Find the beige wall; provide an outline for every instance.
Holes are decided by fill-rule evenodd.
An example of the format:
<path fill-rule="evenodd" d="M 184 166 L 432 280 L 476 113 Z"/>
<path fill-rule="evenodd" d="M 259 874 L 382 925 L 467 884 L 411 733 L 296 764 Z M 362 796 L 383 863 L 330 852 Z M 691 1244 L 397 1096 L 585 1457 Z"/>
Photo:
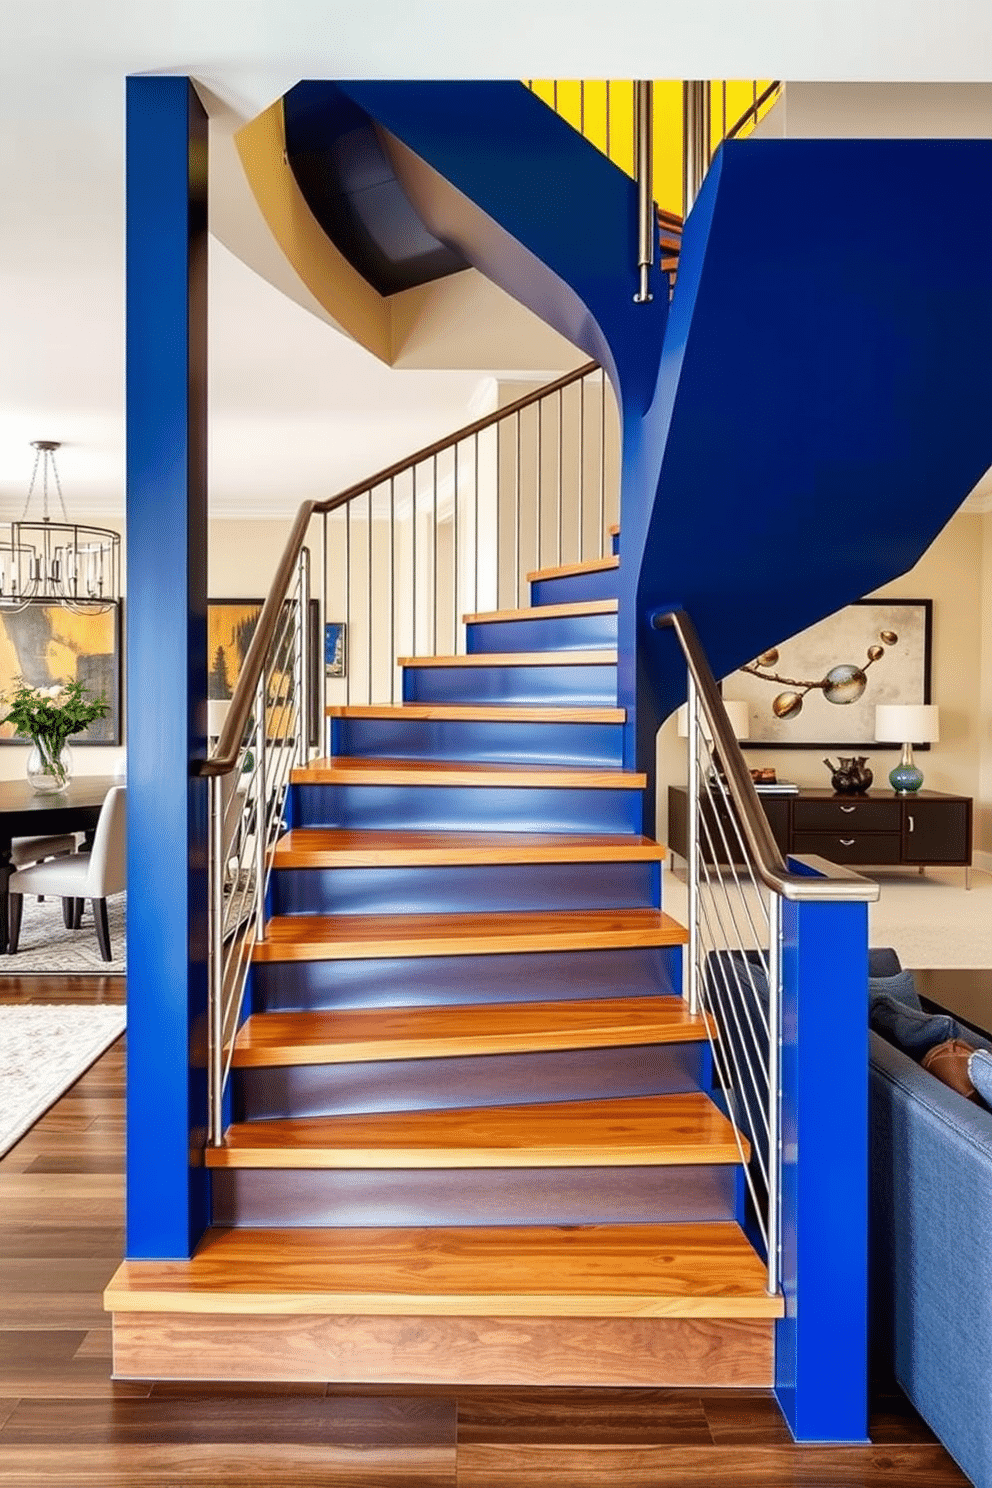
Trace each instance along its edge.
<path fill-rule="evenodd" d="M 941 740 L 918 757 L 928 788 L 967 795 L 975 799 L 975 845 L 977 852 L 992 852 L 992 514 L 957 514 L 910 572 L 876 592 L 880 595 L 933 600 L 932 701 L 940 707 Z M 820 750 L 746 749 L 749 765 L 774 765 L 780 778 L 806 785 L 827 787 L 829 781 Z M 674 717 L 663 726 L 658 741 L 659 796 L 658 833 L 662 841 L 667 830 L 667 784 L 685 782 L 686 741 L 678 739 Z M 875 749 L 868 758 L 877 784 L 886 789 L 886 776 L 898 759 L 899 749 Z M 992 861 L 977 858 L 978 865 L 992 870 Z"/>

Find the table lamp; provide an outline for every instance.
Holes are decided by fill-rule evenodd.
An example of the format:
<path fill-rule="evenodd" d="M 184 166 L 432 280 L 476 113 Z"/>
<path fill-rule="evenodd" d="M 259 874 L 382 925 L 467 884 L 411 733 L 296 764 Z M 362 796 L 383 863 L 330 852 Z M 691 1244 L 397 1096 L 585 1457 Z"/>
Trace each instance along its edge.
<path fill-rule="evenodd" d="M 747 702 L 736 700 L 724 700 L 724 706 L 735 736 L 739 741 L 749 738 L 749 710 Z M 684 703 L 677 711 L 677 727 L 679 737 L 688 737 L 688 707 Z M 706 741 L 711 742 L 711 733 L 700 703 L 698 710 L 699 723 Z"/>
<path fill-rule="evenodd" d="M 875 735 L 880 742 L 898 742 L 902 744 L 902 754 L 899 764 L 889 773 L 889 781 L 894 791 L 901 794 L 915 793 L 922 786 L 924 777 L 921 770 L 915 765 L 913 757 L 913 744 L 936 742 L 939 738 L 939 710 L 936 705 L 926 704 L 878 705 L 875 710 Z"/>

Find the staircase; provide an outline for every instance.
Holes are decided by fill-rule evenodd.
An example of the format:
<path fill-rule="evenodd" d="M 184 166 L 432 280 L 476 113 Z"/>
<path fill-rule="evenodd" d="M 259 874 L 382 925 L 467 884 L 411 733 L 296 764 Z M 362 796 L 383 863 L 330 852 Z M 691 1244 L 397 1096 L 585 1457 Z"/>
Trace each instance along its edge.
<path fill-rule="evenodd" d="M 749 1149 L 710 1097 L 711 1059 L 702 1016 L 691 1016 L 678 991 L 684 929 L 660 910 L 663 847 L 642 833 L 643 776 L 621 768 L 623 713 L 616 705 L 617 555 L 530 573 L 532 608 L 467 616 L 467 654 L 405 659 L 402 705 L 330 707 L 332 756 L 293 770 L 288 830 L 275 847 L 266 933 L 253 952 L 252 1010 L 235 1041 L 233 1115 L 221 1145 L 205 1150 L 213 1176 L 213 1224 L 189 1262 L 125 1262 L 108 1288 L 117 1376 L 299 1380 L 621 1385 L 770 1385 L 774 1321 L 784 1310 L 742 1229 L 741 1159 Z"/>

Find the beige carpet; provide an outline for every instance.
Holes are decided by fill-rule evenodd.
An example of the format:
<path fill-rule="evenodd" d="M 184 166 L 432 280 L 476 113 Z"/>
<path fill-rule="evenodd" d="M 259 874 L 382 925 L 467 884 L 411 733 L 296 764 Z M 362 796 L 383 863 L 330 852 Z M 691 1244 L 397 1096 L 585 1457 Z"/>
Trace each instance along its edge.
<path fill-rule="evenodd" d="M 880 899 L 869 907 L 869 942 L 873 947 L 893 946 L 904 966 L 914 968 L 992 968 L 992 875 L 973 870 L 971 891 L 965 891 L 962 869 L 928 869 L 924 878 L 911 869 L 867 870 L 865 875 L 880 883 Z M 677 867 L 666 871 L 664 879 L 664 908 L 680 922 L 686 922 L 686 895 L 682 860 L 676 860 Z"/>
<path fill-rule="evenodd" d="M 23 1134 L 124 1030 L 126 1015 L 124 1007 L 59 1005 L 43 1006 L 4 1006 L 0 1006 L 0 1155 L 9 1149 Z"/>

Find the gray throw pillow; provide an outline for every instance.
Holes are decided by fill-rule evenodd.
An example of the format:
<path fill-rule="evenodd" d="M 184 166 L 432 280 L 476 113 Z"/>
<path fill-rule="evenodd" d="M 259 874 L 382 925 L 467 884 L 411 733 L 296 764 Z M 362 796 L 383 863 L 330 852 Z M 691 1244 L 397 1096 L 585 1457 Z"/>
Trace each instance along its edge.
<path fill-rule="evenodd" d="M 975 1089 L 982 1102 L 992 1110 L 992 1054 L 986 1049 L 976 1049 L 968 1061 L 968 1074 Z"/>
<path fill-rule="evenodd" d="M 905 1006 L 918 1012 L 922 1011 L 912 971 L 904 970 L 892 975 L 878 976 L 869 976 L 869 1000 L 883 994 L 894 998 Z"/>
<path fill-rule="evenodd" d="M 872 1029 L 918 1062 L 936 1045 L 963 1036 L 966 1042 L 972 1042 L 949 1014 L 931 1015 L 909 1006 L 888 992 L 872 993 L 869 1002 L 869 1021 Z"/>

